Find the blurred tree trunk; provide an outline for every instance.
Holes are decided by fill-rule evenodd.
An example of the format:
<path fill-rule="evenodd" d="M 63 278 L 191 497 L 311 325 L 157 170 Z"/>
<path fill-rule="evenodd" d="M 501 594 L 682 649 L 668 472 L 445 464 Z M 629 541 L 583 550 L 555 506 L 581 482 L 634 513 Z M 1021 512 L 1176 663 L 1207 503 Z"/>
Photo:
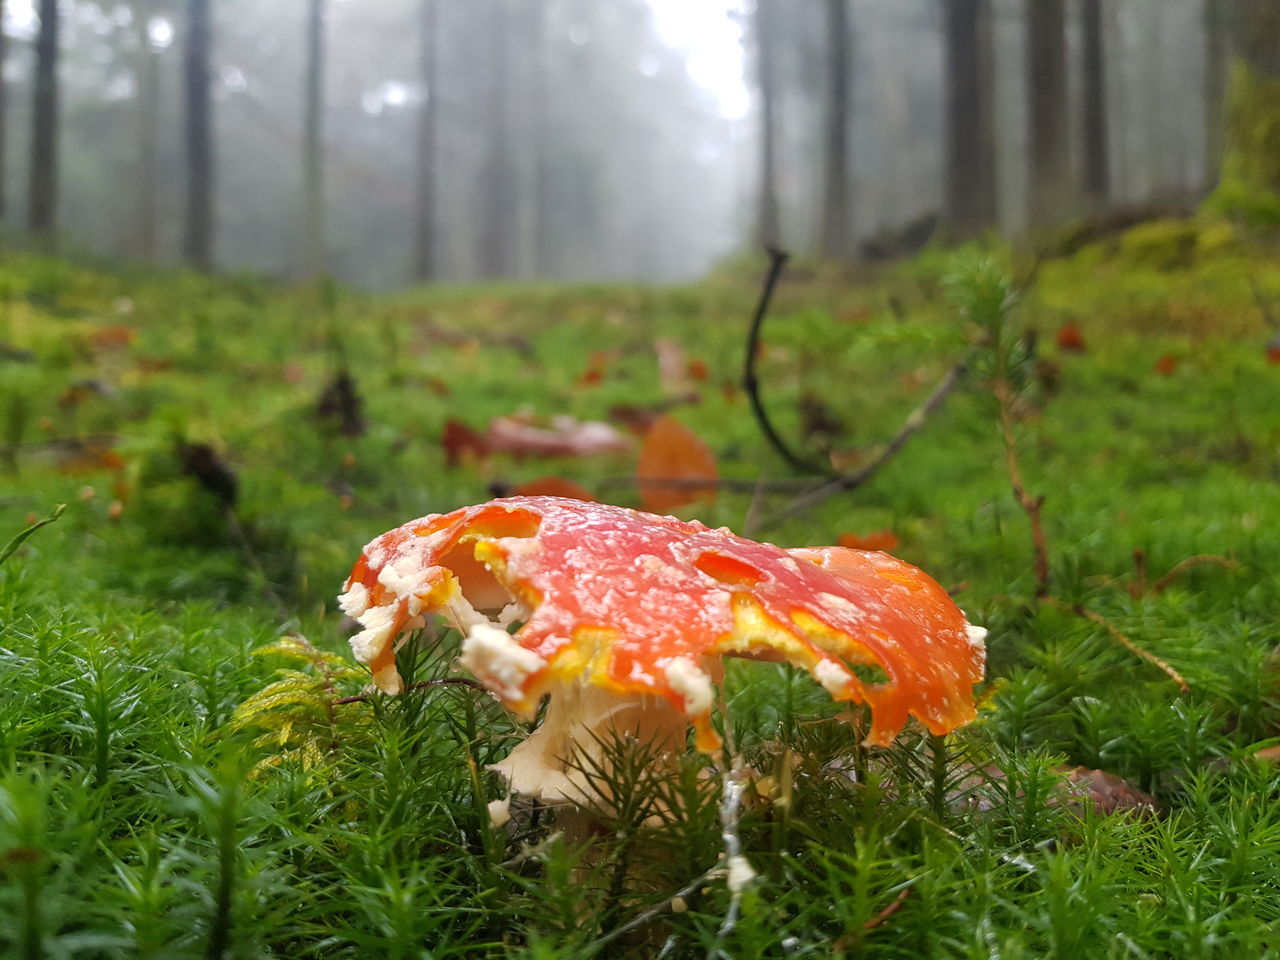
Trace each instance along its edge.
<path fill-rule="evenodd" d="M 833 259 L 843 259 L 848 255 L 850 239 L 849 182 L 848 172 L 850 109 L 850 50 L 847 0 L 826 0 L 826 26 L 828 49 L 827 77 L 828 87 L 826 104 L 822 204 L 819 249 L 822 256 Z"/>
<path fill-rule="evenodd" d="M 518 104 L 515 114 L 514 139 L 519 145 L 512 172 L 512 218 L 512 263 L 516 277 L 527 278 L 538 275 L 538 221 L 540 210 L 539 185 L 545 140 L 541 128 L 545 111 L 543 73 L 545 19 L 546 13 L 544 0 L 522 0 L 516 6 L 517 16 L 514 33 L 514 49 L 509 52 L 513 62 L 511 82 Z"/>
<path fill-rule="evenodd" d="M 533 13 L 535 28 L 529 39 L 532 49 L 532 57 L 530 65 L 529 96 L 532 130 L 529 148 L 532 153 L 531 168 L 530 205 L 532 220 L 528 231 L 532 248 L 532 270 L 535 276 L 551 276 L 554 270 L 551 252 L 552 248 L 550 202 L 552 191 L 552 169 L 550 165 L 550 146 L 553 142 L 548 129 L 550 121 L 550 105 L 546 97 L 550 79 L 550 63 L 547 38 L 548 9 L 543 0 L 536 0 Z"/>
<path fill-rule="evenodd" d="M 1027 53 L 1030 129 L 1029 209 L 1032 226 L 1050 225 L 1061 220 L 1067 212 L 1070 199 L 1070 156 L 1065 29 L 1065 0 L 1026 0 Z"/>
<path fill-rule="evenodd" d="M 547 226 L 549 219 L 548 203 L 549 199 L 548 150 L 550 142 L 547 127 L 549 116 L 547 97 L 548 77 L 547 6 L 544 0 L 529 0 L 531 25 L 528 43 L 530 52 L 528 89 L 530 122 L 530 172 L 527 190 L 531 222 L 528 226 L 528 241 L 531 246 L 530 265 L 532 274 L 537 277 L 547 277 L 551 272 L 546 250 L 549 240 Z"/>
<path fill-rule="evenodd" d="M 1107 76 L 1104 40 L 1102 0 L 1082 0 L 1083 50 L 1083 122 L 1084 172 L 1083 183 L 1085 195 L 1099 208 L 1105 205 L 1110 194 L 1109 140 L 1106 83 Z"/>
<path fill-rule="evenodd" d="M 757 67 L 757 81 L 760 99 L 760 182 L 758 236 L 761 247 L 775 249 L 781 245 L 780 216 L 777 191 L 776 154 L 777 139 L 776 120 L 776 79 L 774 21 L 776 0 L 756 0 L 754 23 L 756 39 Z"/>
<path fill-rule="evenodd" d="M 487 158 L 483 187 L 486 200 L 479 261 L 482 274 L 491 277 L 505 277 L 511 274 L 511 241 L 513 223 L 512 152 L 508 111 L 510 100 L 510 58 L 511 50 L 508 7 L 504 0 L 490 0 L 490 15 L 487 33 L 490 52 L 486 124 L 488 128 Z"/>
<path fill-rule="evenodd" d="M 415 280 L 424 281 L 434 279 L 437 272 L 435 248 L 437 154 L 437 133 L 439 96 L 438 81 L 438 0 L 421 0 L 419 15 L 419 81 L 421 98 L 417 118 L 415 213 L 415 241 L 413 275 Z"/>
<path fill-rule="evenodd" d="M 148 6 L 137 12 L 136 39 L 139 47 L 136 67 L 137 99 L 137 131 L 138 135 L 136 217 L 134 236 L 136 257 L 147 262 L 153 261 L 156 255 L 158 130 L 157 123 L 160 87 L 160 58 L 151 45 L 150 32 L 152 10 Z"/>
<path fill-rule="evenodd" d="M 1220 182 L 1213 202 L 1220 210 L 1269 226 L 1280 226 L 1280 3 L 1275 0 L 1234 0 L 1234 58 L 1225 123 L 1225 148 Z"/>
<path fill-rule="evenodd" d="M 947 171 L 945 203 L 947 230 L 953 238 L 964 239 L 976 235 L 994 223 L 997 215 L 997 190 L 995 170 L 994 104 L 991 17 L 987 0 L 947 0 L 945 10 Z"/>
<path fill-rule="evenodd" d="M 58 169 L 59 99 L 57 72 L 59 48 L 59 27 L 58 0 L 40 0 L 39 8 L 40 26 L 36 41 L 36 58 L 34 82 L 33 118 L 28 218 L 28 227 L 33 240 L 40 247 L 51 248 L 55 241 Z"/>
<path fill-rule="evenodd" d="M 322 276 L 326 268 L 326 236 L 323 127 L 324 116 L 325 36 L 325 0 L 309 0 L 307 22 L 303 146 L 303 215 L 302 220 L 303 278 L 309 280 Z"/>
<path fill-rule="evenodd" d="M 5 15 L 5 0 L 0 0 L 0 228 L 2 228 L 7 212 L 7 197 L 6 184 L 7 168 L 6 164 L 7 146 L 6 136 L 7 106 L 7 94 L 5 72 L 5 67 L 7 60 L 7 36 L 2 27 Z"/>
<path fill-rule="evenodd" d="M 1215 184 L 1220 174 L 1224 140 L 1224 106 L 1227 94 L 1227 69 L 1229 56 L 1228 0 L 1204 0 L 1203 18 L 1205 71 L 1205 96 L 1206 184 Z"/>
<path fill-rule="evenodd" d="M 188 0 L 188 18 L 185 55 L 185 142 L 187 166 L 187 199 L 184 250 L 187 261 L 195 268 L 207 271 L 212 265 L 213 206 L 212 105 L 210 84 L 211 30 L 209 0 Z"/>

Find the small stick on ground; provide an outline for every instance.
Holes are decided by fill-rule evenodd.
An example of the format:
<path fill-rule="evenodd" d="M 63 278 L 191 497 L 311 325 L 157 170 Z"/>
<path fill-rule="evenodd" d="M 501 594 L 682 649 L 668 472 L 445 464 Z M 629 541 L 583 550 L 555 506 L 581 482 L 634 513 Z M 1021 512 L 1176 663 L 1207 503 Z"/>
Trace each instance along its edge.
<path fill-rule="evenodd" d="M 785 493 L 808 492 L 823 482 L 823 478 L 781 478 L 777 479 L 705 478 L 639 478 L 635 476 L 605 476 L 595 482 L 600 488 L 621 487 L 636 487 L 640 485 L 673 489 L 720 489 L 738 492 L 754 493 L 758 491 L 766 493 L 776 492 Z"/>
<path fill-rule="evenodd" d="M 669 896 L 643 911 L 635 917 L 598 938 L 591 945 L 594 949 L 598 949 L 629 933 L 639 929 L 663 914 L 672 910 L 675 902 L 689 897 L 701 887 L 722 873 L 722 869 L 718 866 L 703 873 Z"/>
<path fill-rule="evenodd" d="M 1148 560 L 1145 550 L 1139 547 L 1134 549 L 1132 553 L 1135 571 L 1134 581 L 1129 588 L 1131 598 L 1136 599 L 1148 593 Z"/>
<path fill-rule="evenodd" d="M 909 886 L 903 888 L 891 902 L 877 914 L 865 921 L 860 931 L 850 931 L 836 940 L 833 944 L 833 948 L 838 955 L 842 955 L 847 951 L 854 949 L 859 945 L 861 939 L 859 935 L 880 926 L 901 909 L 911 893 L 913 888 Z"/>
<path fill-rule="evenodd" d="M 1192 556 L 1182 560 L 1151 586 L 1150 593 L 1154 595 L 1162 593 L 1175 579 L 1188 569 L 1197 565 L 1214 564 L 1227 569 L 1238 569 L 1239 564 L 1227 558 L 1216 555 L 1202 554 Z"/>
<path fill-rule="evenodd" d="M 1157 667 L 1172 679 L 1179 687 L 1182 693 L 1189 693 L 1189 685 L 1179 672 L 1166 662 L 1137 644 L 1123 633 L 1104 617 L 1080 604 L 1075 604 L 1071 608 L 1074 613 L 1104 627 L 1114 639 L 1135 655 Z"/>
<path fill-rule="evenodd" d="M 871 930 L 881 925 L 900 909 L 911 894 L 913 888 L 909 886 L 902 889 L 893 901 L 876 915 L 865 922 L 863 930 Z"/>
<path fill-rule="evenodd" d="M 764 528 L 771 527 L 811 509 L 837 494 L 850 491 L 866 483 L 881 470 L 924 425 L 930 416 L 936 412 L 946 398 L 959 384 L 967 372 L 972 361 L 971 355 L 954 365 L 919 406 L 907 416 L 899 429 L 874 459 L 858 471 L 834 477 L 819 487 L 803 494 L 782 510 L 760 525 Z"/>
<path fill-rule="evenodd" d="M 1015 499 L 1026 514 L 1029 522 L 1035 560 L 1036 598 L 1049 596 L 1050 571 L 1048 546 L 1042 520 L 1043 496 L 1033 497 L 1027 490 L 1021 476 L 1014 433 L 1013 399 L 1011 386 L 1002 376 L 993 383 L 993 390 L 999 406 L 1001 430 L 1005 449 L 1006 465 Z"/>
<path fill-rule="evenodd" d="M 761 331 L 775 287 L 789 257 L 787 253 L 775 248 L 768 248 L 770 264 L 750 328 L 747 341 L 743 383 L 750 402 L 753 414 L 765 437 L 776 452 L 794 469 L 830 475 L 830 471 L 808 462 L 793 451 L 774 427 L 764 407 L 759 391 L 759 382 L 756 372 L 757 355 L 759 351 Z"/>

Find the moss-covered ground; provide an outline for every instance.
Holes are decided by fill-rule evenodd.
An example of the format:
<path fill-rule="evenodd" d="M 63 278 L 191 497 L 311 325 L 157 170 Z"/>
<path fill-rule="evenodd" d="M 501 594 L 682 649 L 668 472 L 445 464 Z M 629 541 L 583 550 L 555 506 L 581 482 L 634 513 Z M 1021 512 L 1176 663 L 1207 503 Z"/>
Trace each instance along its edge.
<path fill-rule="evenodd" d="M 333 598 L 365 541 L 406 519 L 486 499 L 491 488 L 555 473 L 622 504 L 636 505 L 632 456 L 544 461 L 496 456 L 450 468 L 439 438 L 450 417 L 477 428 L 514 411 L 597 419 L 666 402 L 653 344 L 667 337 L 683 348 L 699 398 L 671 412 L 708 442 L 725 478 L 780 481 L 794 476 L 764 442 L 740 386 L 745 335 L 759 280 L 744 267 L 685 288 L 440 287 L 386 299 L 330 290 L 291 292 L 258 280 L 104 269 L 12 254 L 0 260 L 0 542 L 64 502 L 67 510 L 0 565 L 0 954 L 15 957 L 1062 957 L 1280 957 L 1280 773 L 1265 757 L 1280 721 L 1280 367 L 1266 357 L 1280 303 L 1277 251 L 1223 223 L 1168 221 L 1030 267 L 1005 250 L 987 252 L 1015 280 L 1035 275 L 1007 321 L 1036 335 L 1020 347 L 1025 379 L 1014 406 L 1016 453 L 1027 491 L 1043 500 L 1052 599 L 1039 599 L 1028 517 L 1013 497 L 988 366 L 981 363 L 872 482 L 776 523 L 795 493 L 728 489 L 683 513 L 790 546 L 889 529 L 899 555 L 931 572 L 989 632 L 990 673 L 978 722 L 943 741 L 912 729 L 889 751 L 860 748 L 851 716 L 803 676 L 769 664 L 735 664 L 727 676 L 728 724 L 756 777 L 741 811 L 742 844 L 758 873 L 728 925 L 715 759 L 689 752 L 678 777 L 654 783 L 621 756 L 614 789 L 630 801 L 588 841 L 572 840 L 532 809 L 495 828 L 486 807 L 503 789 L 484 765 L 505 754 L 518 730 L 487 695 L 453 684 L 337 705 L 362 687 Z M 949 297 L 947 280 L 977 253 L 935 252 L 877 275 L 849 278 L 797 266 L 783 282 L 762 339 L 762 394 L 782 433 L 818 462 L 865 463 L 977 334 Z M 1156 798 L 1157 811 L 1120 813 L 1063 794 L 1064 768 L 1103 769 Z M 352 436 L 316 410 L 323 389 L 345 367 L 355 381 L 365 432 Z M 446 675 L 457 639 L 447 632 L 401 654 L 413 679 Z M 1188 690 L 1114 639 L 1107 624 L 1185 678 Z"/>

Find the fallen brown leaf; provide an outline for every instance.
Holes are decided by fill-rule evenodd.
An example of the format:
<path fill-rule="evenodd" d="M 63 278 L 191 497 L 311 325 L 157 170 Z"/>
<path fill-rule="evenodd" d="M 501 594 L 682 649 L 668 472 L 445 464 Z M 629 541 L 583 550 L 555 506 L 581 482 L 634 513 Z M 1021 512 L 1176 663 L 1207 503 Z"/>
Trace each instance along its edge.
<path fill-rule="evenodd" d="M 871 551 L 890 551 L 896 548 L 900 542 L 898 537 L 891 531 L 886 529 L 863 534 L 843 533 L 838 536 L 837 543 L 842 547 Z"/>
<path fill-rule="evenodd" d="M 489 451 L 507 453 L 519 456 L 588 456 L 624 453 L 632 449 L 632 441 L 609 424 L 598 421 L 581 421 L 569 416 L 552 417 L 549 427 L 536 426 L 513 417 L 499 417 L 491 421 L 484 437 Z"/>
<path fill-rule="evenodd" d="M 1077 352 L 1084 352 L 1086 348 L 1085 340 L 1077 323 L 1068 321 L 1061 326 L 1056 334 L 1055 340 L 1058 347 L 1064 351 Z"/>
<path fill-rule="evenodd" d="M 670 416 L 663 416 L 656 421 L 645 436 L 636 470 L 641 500 L 646 510 L 658 512 L 670 511 L 700 500 L 713 498 L 718 474 L 715 457 L 707 446 L 696 434 Z M 704 486 L 697 485 L 698 480 L 710 480 L 711 484 Z M 665 480 L 673 483 L 644 482 Z"/>

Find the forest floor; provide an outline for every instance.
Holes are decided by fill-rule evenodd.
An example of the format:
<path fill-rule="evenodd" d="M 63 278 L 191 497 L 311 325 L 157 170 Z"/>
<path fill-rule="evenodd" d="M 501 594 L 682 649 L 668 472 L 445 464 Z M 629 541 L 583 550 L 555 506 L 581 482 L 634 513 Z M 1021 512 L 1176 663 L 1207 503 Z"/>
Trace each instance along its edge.
<path fill-rule="evenodd" d="M 793 472 L 762 439 L 740 375 L 759 273 L 743 266 L 688 287 L 440 287 L 384 299 L 331 289 L 290 291 L 250 278 L 110 270 L 14 254 L 0 258 L 0 543 L 66 503 L 0 565 L 0 954 L 33 957 L 1280 957 L 1280 259 L 1273 248 L 1214 221 L 1160 221 L 1033 264 L 997 249 L 985 274 L 973 251 L 929 251 L 913 261 L 854 278 L 797 264 L 782 280 L 758 353 L 762 397 L 782 436 L 819 469 L 856 470 L 876 457 L 907 415 L 960 357 L 978 351 L 963 382 L 893 460 L 857 489 L 794 510 Z M 395 698 L 338 703 L 367 682 L 333 599 L 367 540 L 411 518 L 486 499 L 545 475 L 571 480 L 609 502 L 637 505 L 631 453 L 553 459 L 469 450 L 465 431 L 442 443 L 448 420 L 482 433 L 495 416 L 602 420 L 629 429 L 666 410 L 708 444 L 721 476 L 741 482 L 679 512 L 783 545 L 826 544 L 842 537 L 891 547 L 953 591 L 972 621 L 988 627 L 989 676 L 978 721 L 944 740 L 912 727 L 888 750 L 867 750 L 850 726 L 850 715 L 804 675 L 778 665 L 739 662 L 726 676 L 727 718 L 752 770 L 739 826 L 744 852 L 759 874 L 745 889 L 736 923 L 717 865 L 723 852 L 714 761 L 690 750 L 673 785 L 638 778 L 612 787 L 637 801 L 576 843 L 519 811 L 505 827 L 491 824 L 487 804 L 503 795 L 497 776 L 483 767 L 509 750 L 517 726 L 487 694 L 440 684 Z M 1016 370 L 992 367 L 972 291 L 947 278 L 1007 272 L 1023 291 L 1003 318 Z M 1038 567 L 1027 513 L 1012 494 L 1002 412 L 1017 466 L 1032 503 L 1040 496 L 1048 578 Z M 401 667 L 414 679 L 450 671 L 457 637 L 445 630 Z"/>

